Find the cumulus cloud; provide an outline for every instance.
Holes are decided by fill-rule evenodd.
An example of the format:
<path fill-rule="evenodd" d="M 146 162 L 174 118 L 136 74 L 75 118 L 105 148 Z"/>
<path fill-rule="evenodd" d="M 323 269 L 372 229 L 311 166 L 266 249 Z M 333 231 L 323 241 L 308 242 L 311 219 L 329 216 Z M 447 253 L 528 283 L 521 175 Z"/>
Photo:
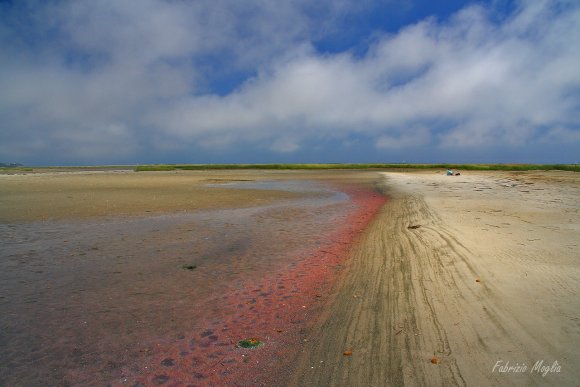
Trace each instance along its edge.
<path fill-rule="evenodd" d="M 0 21 L 0 115 L 0 155 L 8 160 L 26 158 L 33 153 L 46 155 L 38 160 L 50 163 L 51 154 L 68 155 L 71 161 L 95 160 L 139 160 L 140 155 L 170 149 L 228 150 L 242 143 L 255 150 L 289 155 L 330 141 L 348 146 L 355 138 L 378 151 L 411 149 L 445 153 L 457 148 L 484 150 L 500 145 L 510 148 L 535 147 L 538 158 L 546 142 L 579 149 L 580 95 L 580 7 L 568 1 L 521 2 L 511 14 L 498 15 L 492 6 L 471 5 L 446 19 L 428 18 L 391 33 L 376 31 L 364 53 L 319 51 L 315 41 L 341 27 L 336 22 L 344 12 L 361 12 L 360 3 L 323 1 L 314 6 L 303 0 L 276 2 L 254 0 L 245 2 L 144 0 L 140 1 L 25 3 L 2 5 L 5 16 Z M 234 87 L 222 87 L 228 78 L 238 79 Z M 346 149 L 339 161 L 350 161 Z"/>

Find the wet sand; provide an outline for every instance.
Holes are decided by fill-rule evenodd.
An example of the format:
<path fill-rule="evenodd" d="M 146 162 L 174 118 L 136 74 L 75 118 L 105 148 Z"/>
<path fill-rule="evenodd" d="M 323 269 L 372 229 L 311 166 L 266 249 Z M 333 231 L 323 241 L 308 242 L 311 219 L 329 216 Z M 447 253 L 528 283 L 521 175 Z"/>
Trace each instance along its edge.
<path fill-rule="evenodd" d="M 341 269 L 345 252 L 385 200 L 374 189 L 375 174 L 346 172 L 342 173 L 195 172 L 162 174 L 121 172 L 53 174 L 2 177 L 0 191 L 1 208 L 0 299 L 1 385 L 123 385 L 257 383 L 282 383 L 292 368 L 291 361 L 303 344 L 308 331 L 325 303 Z M 250 337 L 259 337 L 266 345 L 255 350 L 238 348 L 237 341 Z M 183 270 L 183 265 L 195 265 L 194 270 Z"/>
<path fill-rule="evenodd" d="M 249 207 L 268 203 L 275 200 L 295 198 L 300 196 L 292 192 L 250 189 L 236 190 L 207 185 L 237 182 L 249 182 L 267 179 L 270 174 L 266 173 L 251 174 L 234 171 L 204 173 L 200 172 L 157 172 L 137 173 L 121 169 L 120 171 L 105 171 L 23 174 L 19 175 L 0 175 L 0 222 L 30 221 L 85 218 L 109 216 L 145 215 L 183 212 L 210 209 Z"/>
<path fill-rule="evenodd" d="M 385 173 L 383 185 L 390 199 L 366 230 L 360 242 L 351 251 L 345 278 L 338 287 L 336 295 L 300 355 L 294 376 L 289 385 L 383 386 L 392 385 L 577 385 L 580 378 L 580 180 L 578 174 L 562 172 L 513 173 L 509 172 L 466 173 L 450 177 L 431 172 Z"/>

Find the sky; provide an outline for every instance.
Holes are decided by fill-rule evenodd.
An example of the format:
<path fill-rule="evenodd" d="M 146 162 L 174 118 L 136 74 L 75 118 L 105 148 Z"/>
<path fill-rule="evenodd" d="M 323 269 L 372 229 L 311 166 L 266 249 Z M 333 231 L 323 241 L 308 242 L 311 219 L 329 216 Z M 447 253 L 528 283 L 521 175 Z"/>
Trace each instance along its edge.
<path fill-rule="evenodd" d="M 580 3 L 576 0 L 485 1 L 379 0 L 70 0 L 0 0 L 0 161 L 32 165 L 94 165 L 162 163 L 349 163 L 385 162 L 436 163 L 580 163 Z"/>

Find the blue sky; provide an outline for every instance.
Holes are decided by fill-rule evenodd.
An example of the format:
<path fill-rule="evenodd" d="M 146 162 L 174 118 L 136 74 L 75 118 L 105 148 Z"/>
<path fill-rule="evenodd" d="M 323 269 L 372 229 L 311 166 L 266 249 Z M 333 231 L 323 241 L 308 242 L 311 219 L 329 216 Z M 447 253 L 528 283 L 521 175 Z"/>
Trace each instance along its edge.
<path fill-rule="evenodd" d="M 0 162 L 18 162 L 30 165 L 63 165 L 169 163 L 373 162 L 507 162 L 580 163 L 580 5 L 577 1 L 457 1 L 290 0 L 282 1 L 256 0 L 159 0 L 43 1 L 0 1 Z"/>

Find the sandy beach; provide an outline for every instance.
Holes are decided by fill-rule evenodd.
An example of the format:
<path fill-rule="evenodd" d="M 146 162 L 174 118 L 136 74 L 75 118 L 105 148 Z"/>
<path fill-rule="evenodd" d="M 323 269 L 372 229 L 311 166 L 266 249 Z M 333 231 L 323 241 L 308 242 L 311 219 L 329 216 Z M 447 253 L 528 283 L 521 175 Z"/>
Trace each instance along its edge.
<path fill-rule="evenodd" d="M 2 361 L 0 382 L 10 385 L 187 385 L 327 385 L 331 386 L 452 385 L 575 385 L 580 378 L 580 178 L 573 172 L 465 172 L 460 176 L 445 176 L 442 171 L 396 172 L 358 171 L 206 171 L 153 172 L 105 171 L 0 176 L 0 236 L 2 240 L 0 293 Z M 239 339 L 257 337 L 266 344 L 252 350 L 237 347 Z M 183 270 L 184 264 L 196 264 L 193 271 Z"/>
<path fill-rule="evenodd" d="M 309 344 L 303 350 L 292 385 L 412 385 L 576 385 L 580 379 L 580 247 L 580 178 L 574 173 L 552 172 L 511 173 L 507 172 L 464 173 L 460 176 L 445 176 L 441 173 L 424 172 L 420 173 L 382 173 L 385 191 L 390 199 L 366 231 L 361 243 L 351 251 L 347 275 Z"/>

